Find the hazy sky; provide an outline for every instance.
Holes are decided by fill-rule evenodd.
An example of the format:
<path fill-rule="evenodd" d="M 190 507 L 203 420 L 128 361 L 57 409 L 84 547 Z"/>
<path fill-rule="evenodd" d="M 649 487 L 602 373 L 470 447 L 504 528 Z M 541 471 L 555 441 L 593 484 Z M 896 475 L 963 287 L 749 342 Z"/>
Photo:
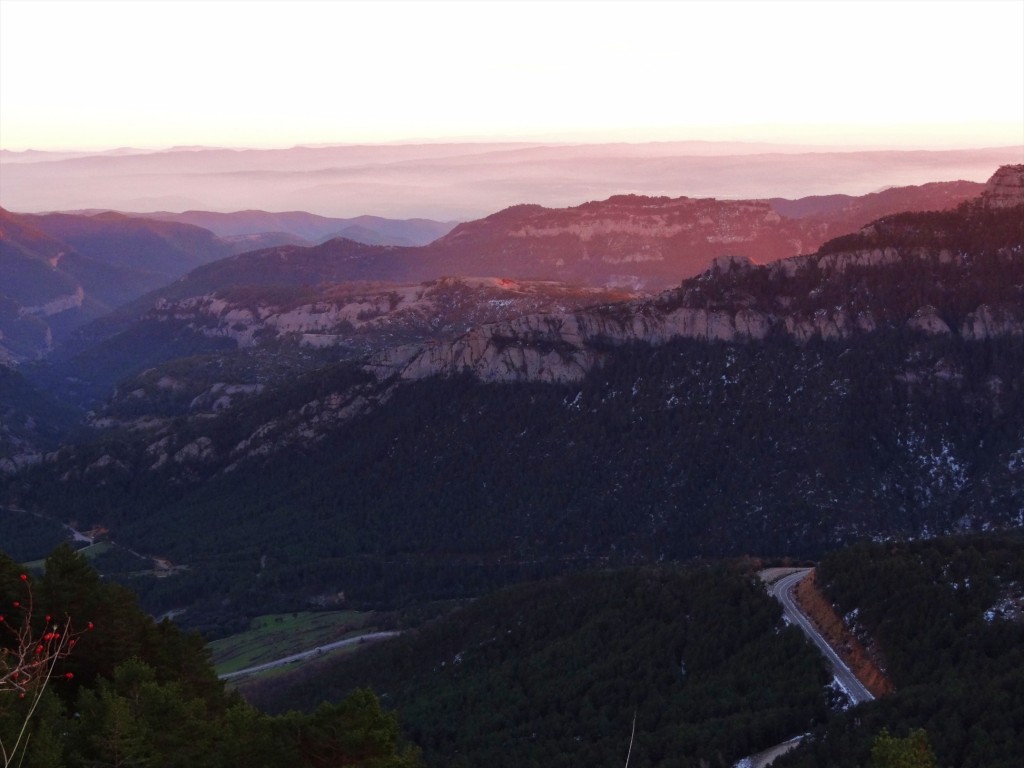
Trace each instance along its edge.
<path fill-rule="evenodd" d="M 453 138 L 509 138 L 539 140 L 614 140 L 725 139 L 930 146 L 1024 144 L 1024 0 L 953 2 L 838 2 L 585 2 L 290 2 L 146 0 L 123 2 L 0 0 L 0 147 L 11 150 L 176 145 L 266 146 Z"/>

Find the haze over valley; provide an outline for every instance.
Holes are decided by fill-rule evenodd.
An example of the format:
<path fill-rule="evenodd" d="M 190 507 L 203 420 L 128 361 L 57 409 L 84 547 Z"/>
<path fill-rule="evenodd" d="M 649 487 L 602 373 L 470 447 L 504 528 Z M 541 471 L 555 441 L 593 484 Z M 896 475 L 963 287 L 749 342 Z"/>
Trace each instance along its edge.
<path fill-rule="evenodd" d="M 618 194 L 751 199 L 839 194 L 862 195 L 890 187 L 959 180 L 984 182 L 998 165 L 1022 161 L 1020 144 L 983 150 L 850 151 L 843 147 L 763 146 L 711 141 L 564 145 L 462 143 L 380 146 L 346 146 L 268 150 L 188 149 L 50 160 L 45 153 L 0 155 L 4 183 L 0 189 L 0 205 L 12 211 L 33 212 L 104 208 L 125 211 L 236 211 L 240 210 L 305 211 L 325 216 L 350 217 L 371 213 L 388 218 L 424 218 L 448 221 L 480 218 L 508 206 L 527 202 L 548 207 L 568 207 Z"/>

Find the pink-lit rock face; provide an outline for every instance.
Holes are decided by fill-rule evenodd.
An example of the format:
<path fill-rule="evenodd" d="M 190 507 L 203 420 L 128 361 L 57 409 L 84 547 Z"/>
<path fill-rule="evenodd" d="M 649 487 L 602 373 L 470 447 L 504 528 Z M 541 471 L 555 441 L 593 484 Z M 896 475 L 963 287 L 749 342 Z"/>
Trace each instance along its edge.
<path fill-rule="evenodd" d="M 674 339 L 750 343 L 774 334 L 802 344 L 815 340 L 847 339 L 883 328 L 900 328 L 929 336 L 958 335 L 968 341 L 1024 334 L 1020 295 L 1014 279 L 1004 286 L 1008 274 L 1019 272 L 1019 244 L 985 256 L 1003 265 L 994 283 L 990 271 L 973 272 L 975 255 L 943 245 L 894 247 L 884 240 L 896 221 L 865 228 L 850 249 L 800 256 L 760 266 L 738 256 L 717 257 L 703 274 L 656 298 L 563 313 L 533 314 L 476 327 L 460 338 L 419 349 L 385 350 L 376 355 L 369 368 L 381 378 L 396 374 L 407 380 L 469 372 L 483 381 L 579 381 L 600 361 L 607 345 L 662 344 Z M 955 286 L 967 279 L 993 299 L 965 312 L 938 289 L 930 301 L 914 301 L 895 286 L 905 279 Z M 536 209 L 520 212 L 530 217 L 553 216 L 554 212 Z M 1003 170 L 1001 188 L 1012 187 L 1014 175 Z M 679 201 L 638 201 L 651 208 Z M 997 214 L 1002 220 L 1014 214 L 1009 211 Z"/>
<path fill-rule="evenodd" d="M 423 250 L 409 268 L 419 280 L 431 277 L 423 270 L 443 268 L 443 274 L 500 274 L 518 277 L 542 275 L 555 279 L 592 285 L 628 285 L 652 292 L 678 285 L 679 280 L 702 273 L 712 263 L 721 272 L 756 263 L 761 264 L 813 252 L 830 238 L 856 231 L 880 217 L 903 211 L 945 210 L 977 196 L 984 187 L 970 182 L 950 182 L 892 189 L 859 197 L 838 195 L 822 198 L 754 200 L 620 195 L 567 208 L 548 208 L 537 205 L 519 205 L 461 225 Z M 871 262 L 873 254 L 861 257 Z"/>
<path fill-rule="evenodd" d="M 987 183 L 983 196 L 986 206 L 993 208 L 1008 208 L 1024 204 L 1024 164 L 1006 165 L 999 168 Z"/>

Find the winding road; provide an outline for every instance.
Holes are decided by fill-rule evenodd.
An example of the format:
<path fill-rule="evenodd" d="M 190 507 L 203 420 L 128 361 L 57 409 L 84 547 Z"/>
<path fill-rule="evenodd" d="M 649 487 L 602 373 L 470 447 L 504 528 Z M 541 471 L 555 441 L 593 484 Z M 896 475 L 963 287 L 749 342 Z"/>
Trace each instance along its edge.
<path fill-rule="evenodd" d="M 220 675 L 220 680 L 229 680 L 249 674 L 271 669 L 318 656 L 324 652 L 351 645 L 388 639 L 401 634 L 395 631 L 385 631 L 366 634 L 329 643 L 323 644 L 313 649 L 293 654 L 273 661 L 260 664 Z"/>
<path fill-rule="evenodd" d="M 804 568 L 787 573 L 772 581 L 779 569 L 769 569 L 759 574 L 766 583 L 769 593 L 781 603 L 784 614 L 789 621 L 797 626 L 808 636 L 829 662 L 836 680 L 845 690 L 854 706 L 874 699 L 873 695 L 869 692 L 819 633 L 810 619 L 799 607 L 793 593 L 797 584 L 805 578 L 812 569 Z M 799 746 L 805 736 L 801 735 L 734 763 L 734 768 L 766 768 L 779 756 Z"/>
<path fill-rule="evenodd" d="M 793 594 L 796 585 L 805 578 L 811 569 L 801 569 L 783 577 L 769 585 L 769 593 L 782 604 L 786 617 L 800 628 L 814 643 L 830 663 L 837 681 L 846 691 L 853 705 L 870 701 L 875 698 L 858 679 L 817 631 L 810 619 L 799 607 Z"/>

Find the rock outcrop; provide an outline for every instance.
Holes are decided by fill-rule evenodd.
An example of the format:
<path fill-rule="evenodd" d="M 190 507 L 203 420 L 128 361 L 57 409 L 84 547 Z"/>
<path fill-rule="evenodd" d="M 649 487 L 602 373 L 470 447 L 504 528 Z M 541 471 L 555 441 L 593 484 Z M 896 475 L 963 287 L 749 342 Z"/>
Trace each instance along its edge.
<path fill-rule="evenodd" d="M 636 295 L 632 291 L 620 289 L 588 289 L 546 281 L 513 280 L 498 278 L 446 278 L 415 285 L 387 284 L 380 286 L 342 286 L 314 294 L 314 300 L 284 304 L 270 297 L 235 300 L 210 293 L 174 301 L 161 299 L 149 315 L 159 321 L 184 323 L 192 330 L 208 337 L 233 339 L 240 347 L 254 347 L 269 338 L 290 337 L 302 346 L 320 348 L 348 345 L 370 347 L 422 340 L 452 338 L 477 325 L 531 313 L 571 309 L 609 301 L 620 301 Z"/>
<path fill-rule="evenodd" d="M 77 286 L 71 294 L 57 297 L 39 305 L 20 308 L 21 315 L 35 315 L 43 317 L 49 317 L 70 310 L 82 307 L 85 297 L 85 293 L 81 286 Z"/>
<path fill-rule="evenodd" d="M 976 341 L 1001 336 L 1019 336 L 1024 334 L 1024 320 L 1022 316 L 1024 308 L 1018 308 L 1018 312 L 1014 313 L 1010 308 L 1004 307 L 995 308 L 984 304 L 967 316 L 959 330 L 960 334 L 963 338 Z"/>
<path fill-rule="evenodd" d="M 1010 208 L 1024 204 L 1024 164 L 1001 166 L 989 180 L 982 196 L 985 205 L 990 208 Z"/>
<path fill-rule="evenodd" d="M 453 340 L 383 350 L 372 357 L 366 369 L 379 378 L 415 379 L 466 372 L 487 382 L 533 381 L 546 382 L 577 382 L 601 362 L 607 347 L 634 343 L 661 344 L 677 338 L 724 342 L 752 342 L 775 334 L 800 342 L 843 339 L 889 327 L 936 336 L 958 335 L 970 341 L 1024 333 L 1024 290 L 1017 285 L 1022 266 L 1019 247 L 1004 248 L 986 257 L 996 261 L 982 268 L 976 263 L 978 254 L 958 253 L 940 243 L 934 247 L 885 245 L 796 257 L 761 267 L 738 255 L 718 257 L 706 272 L 653 300 L 641 300 L 568 313 L 535 314 L 479 326 Z M 997 299 L 964 313 L 957 299 L 941 306 L 944 281 L 956 282 L 968 278 Z M 905 280 L 936 287 L 932 300 L 912 305 L 898 282 Z M 1009 284 L 991 285 L 992 275 L 1001 275 Z M 882 231 L 865 233 L 868 240 L 886 235 Z"/>

